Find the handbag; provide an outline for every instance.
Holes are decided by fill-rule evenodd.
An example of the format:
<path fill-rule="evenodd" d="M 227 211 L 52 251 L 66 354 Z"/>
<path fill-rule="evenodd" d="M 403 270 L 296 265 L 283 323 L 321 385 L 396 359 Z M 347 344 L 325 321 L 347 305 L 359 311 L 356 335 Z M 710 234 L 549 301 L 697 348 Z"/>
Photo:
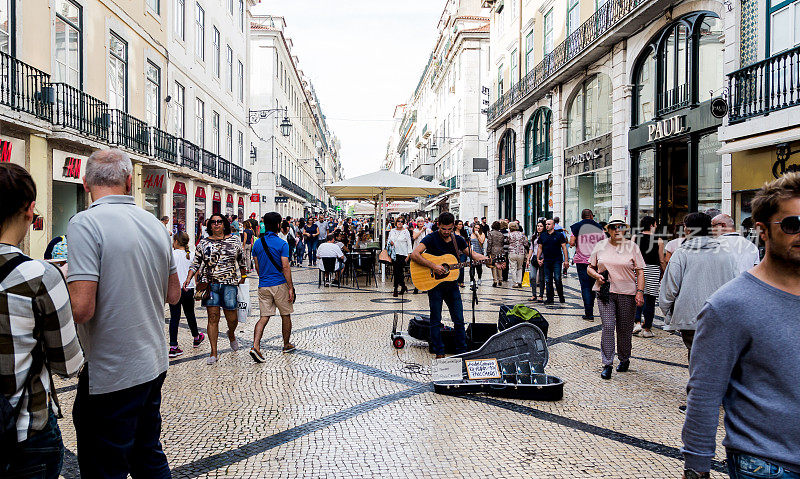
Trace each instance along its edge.
<path fill-rule="evenodd" d="M 390 256 L 387 250 L 383 249 L 380 253 L 378 258 L 379 262 L 386 264 L 390 264 L 392 261 Z"/>
<path fill-rule="evenodd" d="M 210 299 L 210 282 L 196 282 L 195 289 L 193 297 L 195 301 L 205 301 Z M 207 266 L 207 262 L 205 259 L 196 276 L 200 276 L 200 271 L 204 270 Z"/>

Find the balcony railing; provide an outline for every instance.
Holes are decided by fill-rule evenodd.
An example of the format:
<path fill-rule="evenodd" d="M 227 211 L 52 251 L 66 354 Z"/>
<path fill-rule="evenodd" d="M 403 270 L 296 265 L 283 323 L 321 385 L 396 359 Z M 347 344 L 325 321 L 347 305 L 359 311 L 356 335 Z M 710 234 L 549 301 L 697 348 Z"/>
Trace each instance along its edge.
<path fill-rule="evenodd" d="M 50 76 L 43 72 L 3 52 L 0 52 L 0 103 L 10 107 L 15 110 L 20 110 L 51 122 L 52 114 L 53 89 L 49 88 Z"/>
<path fill-rule="evenodd" d="M 108 140 L 110 144 L 121 146 L 145 155 L 149 155 L 149 141 L 148 128 L 146 123 L 121 110 L 109 110 L 110 124 L 109 135 Z"/>
<path fill-rule="evenodd" d="M 688 106 L 689 102 L 688 84 L 682 84 L 658 94 L 660 107 L 657 115 L 662 116 L 678 109 Z"/>
<path fill-rule="evenodd" d="M 181 160 L 180 164 L 193 170 L 200 172 L 200 148 L 187 140 L 181 140 Z"/>
<path fill-rule="evenodd" d="M 202 173 L 206 174 L 217 177 L 217 156 L 207 150 L 201 149 L 202 161 Z"/>
<path fill-rule="evenodd" d="M 582 24 L 548 54 L 524 77 L 506 92 L 493 104 L 488 109 L 487 115 L 488 123 L 492 122 L 533 91 L 537 89 L 548 79 L 586 50 L 597 40 L 613 28 L 629 13 L 648 0 L 609 0 L 600 6 L 594 14 Z"/>
<path fill-rule="evenodd" d="M 108 139 L 109 125 L 109 117 L 107 104 L 67 84 L 61 83 L 54 83 L 49 85 L 54 93 L 55 98 L 54 107 L 53 124 L 76 130 L 88 136 L 104 140 Z"/>
<path fill-rule="evenodd" d="M 231 163 L 223 158 L 219 157 L 217 163 L 217 176 L 218 178 L 226 181 L 230 181 Z"/>
<path fill-rule="evenodd" d="M 455 177 L 455 176 L 441 182 L 442 186 L 446 187 L 451 190 L 459 187 L 458 177 Z"/>
<path fill-rule="evenodd" d="M 242 182 L 241 186 L 247 189 L 251 189 L 251 172 L 247 170 L 243 170 L 242 174 L 243 172 Z"/>
<path fill-rule="evenodd" d="M 796 47 L 736 71 L 728 75 L 728 85 L 730 109 L 729 114 L 729 123 L 734 123 L 800 104 L 800 47 Z"/>
<path fill-rule="evenodd" d="M 295 184 L 283 175 L 280 175 L 278 179 L 278 186 L 279 186 L 296 194 L 299 196 L 307 198 L 311 197 L 315 197 L 301 187 Z"/>
<path fill-rule="evenodd" d="M 231 165 L 230 181 L 237 185 L 242 186 L 242 173 L 243 169 L 236 165 Z"/>
<path fill-rule="evenodd" d="M 155 127 L 151 127 L 152 149 L 152 156 L 172 164 L 177 164 L 178 160 L 178 139 L 175 137 Z"/>

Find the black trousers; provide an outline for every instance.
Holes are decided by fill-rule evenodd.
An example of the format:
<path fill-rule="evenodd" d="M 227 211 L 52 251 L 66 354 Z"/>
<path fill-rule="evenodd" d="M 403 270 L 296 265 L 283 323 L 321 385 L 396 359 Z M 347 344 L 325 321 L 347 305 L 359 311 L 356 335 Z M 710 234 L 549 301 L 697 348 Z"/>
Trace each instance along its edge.
<path fill-rule="evenodd" d="M 405 287 L 404 279 L 405 271 L 406 260 L 406 256 L 402 255 L 395 255 L 395 259 L 392 263 L 393 267 L 394 289 L 396 290 L 400 287 Z"/>
<path fill-rule="evenodd" d="M 170 346 L 178 346 L 177 338 L 182 307 L 192 335 L 195 338 L 199 335 L 197 326 L 195 313 L 194 288 L 187 290 L 182 290 L 180 300 L 176 305 L 170 304 L 170 319 L 169 328 Z"/>

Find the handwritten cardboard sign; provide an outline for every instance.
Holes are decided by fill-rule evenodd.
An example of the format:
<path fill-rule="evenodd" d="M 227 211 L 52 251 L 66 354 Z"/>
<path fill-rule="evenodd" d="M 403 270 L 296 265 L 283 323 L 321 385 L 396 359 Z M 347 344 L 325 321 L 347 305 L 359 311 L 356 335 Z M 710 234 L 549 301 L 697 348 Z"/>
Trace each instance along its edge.
<path fill-rule="evenodd" d="M 443 358 L 432 360 L 432 377 L 433 381 L 459 381 L 463 379 L 462 366 L 462 358 Z"/>
<path fill-rule="evenodd" d="M 466 365 L 468 378 L 472 380 L 500 378 L 501 376 L 497 360 L 498 359 L 493 358 L 489 359 L 464 360 Z"/>

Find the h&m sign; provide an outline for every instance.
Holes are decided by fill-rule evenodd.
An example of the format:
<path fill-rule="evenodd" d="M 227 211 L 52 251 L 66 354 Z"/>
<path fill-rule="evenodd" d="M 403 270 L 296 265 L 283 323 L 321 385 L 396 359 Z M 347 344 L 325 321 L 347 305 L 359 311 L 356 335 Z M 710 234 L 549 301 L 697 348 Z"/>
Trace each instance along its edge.
<path fill-rule="evenodd" d="M 667 119 L 660 120 L 648 125 L 648 142 L 653 142 L 688 132 L 690 128 L 687 125 L 685 115 L 677 115 Z"/>
<path fill-rule="evenodd" d="M 82 162 L 81 158 L 73 157 L 66 157 L 63 167 L 63 177 L 68 178 L 80 179 L 81 167 Z"/>
<path fill-rule="evenodd" d="M 78 184 L 82 182 L 85 171 L 84 171 L 87 160 L 86 156 L 76 154 L 54 149 L 52 152 L 52 170 L 53 180 Z"/>
<path fill-rule="evenodd" d="M 142 174 L 142 190 L 146 193 L 158 194 L 162 193 L 166 193 L 166 183 L 167 173 L 166 169 L 145 169 Z"/>

